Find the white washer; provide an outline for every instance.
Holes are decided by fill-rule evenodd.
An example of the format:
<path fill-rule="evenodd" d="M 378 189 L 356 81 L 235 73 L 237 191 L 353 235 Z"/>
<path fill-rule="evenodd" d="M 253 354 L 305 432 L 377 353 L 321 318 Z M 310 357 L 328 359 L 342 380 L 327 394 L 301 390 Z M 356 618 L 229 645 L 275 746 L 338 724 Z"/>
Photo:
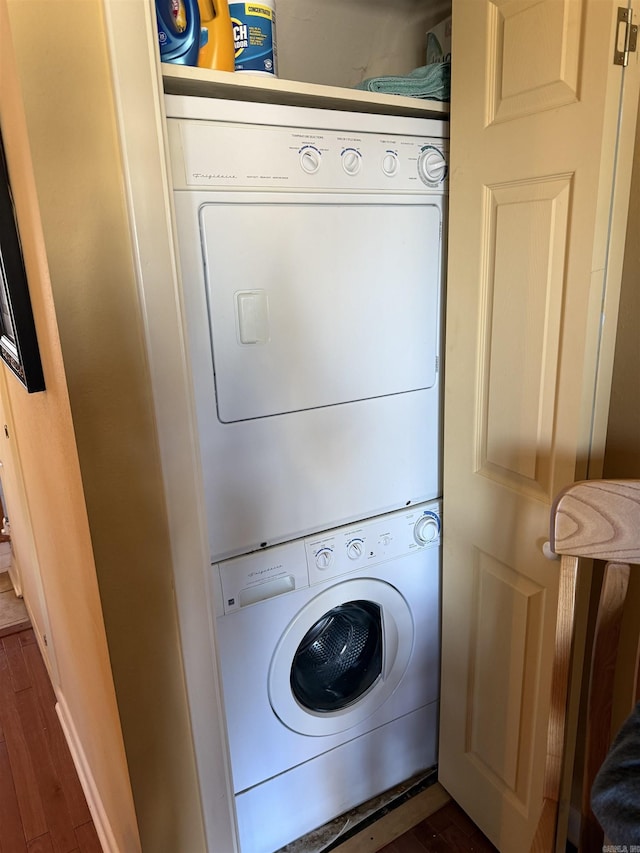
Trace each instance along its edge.
<path fill-rule="evenodd" d="M 436 763 L 439 669 L 440 509 L 438 501 L 317 534 L 212 566 L 212 600 L 220 602 L 216 625 L 240 843 L 243 853 L 269 853 L 340 814 Z"/>
<path fill-rule="evenodd" d="M 212 559 L 218 560 L 440 496 L 440 341 L 444 214 L 448 123 L 441 121 L 168 96 L 166 102 L 182 286 L 195 391 Z"/>

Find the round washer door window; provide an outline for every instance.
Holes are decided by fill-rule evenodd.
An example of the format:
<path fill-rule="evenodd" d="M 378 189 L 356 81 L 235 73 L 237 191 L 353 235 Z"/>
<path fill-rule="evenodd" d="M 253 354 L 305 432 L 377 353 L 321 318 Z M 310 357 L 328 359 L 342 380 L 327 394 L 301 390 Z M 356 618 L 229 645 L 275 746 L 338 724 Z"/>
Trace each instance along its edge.
<path fill-rule="evenodd" d="M 291 666 L 290 683 L 293 694 L 301 706 L 315 712 L 329 712 L 339 710 L 350 705 L 364 694 L 382 674 L 382 657 L 383 640 L 381 610 L 379 605 L 368 601 L 350 601 L 333 608 L 321 617 L 307 632 L 298 647 Z"/>
<path fill-rule="evenodd" d="M 269 672 L 269 698 L 274 711 L 283 723 L 296 732 L 309 735 L 325 735 L 340 732 L 358 724 L 383 704 L 399 684 L 408 664 L 413 644 L 413 622 L 408 604 L 396 588 L 385 582 L 373 579 L 358 579 L 337 584 L 319 594 L 304 607 L 286 628 L 274 653 Z"/>

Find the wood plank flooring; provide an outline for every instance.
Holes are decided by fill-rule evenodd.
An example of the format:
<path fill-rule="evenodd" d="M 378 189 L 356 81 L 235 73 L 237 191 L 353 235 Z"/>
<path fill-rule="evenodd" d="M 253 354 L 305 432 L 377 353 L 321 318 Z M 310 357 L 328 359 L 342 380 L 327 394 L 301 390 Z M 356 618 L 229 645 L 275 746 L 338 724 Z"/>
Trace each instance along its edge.
<path fill-rule="evenodd" d="M 496 849 L 486 838 L 457 804 L 451 801 L 443 807 L 381 849 L 378 853 L 497 853 Z"/>
<path fill-rule="evenodd" d="M 499 853 L 454 801 L 440 784 L 436 782 L 398 805 L 382 812 L 382 816 L 367 825 L 340 843 L 336 843 L 328 848 L 336 853 Z"/>
<path fill-rule="evenodd" d="M 55 710 L 55 696 L 32 629 L 28 628 L 0 638 L 0 853 L 101 853 L 101 846 Z"/>

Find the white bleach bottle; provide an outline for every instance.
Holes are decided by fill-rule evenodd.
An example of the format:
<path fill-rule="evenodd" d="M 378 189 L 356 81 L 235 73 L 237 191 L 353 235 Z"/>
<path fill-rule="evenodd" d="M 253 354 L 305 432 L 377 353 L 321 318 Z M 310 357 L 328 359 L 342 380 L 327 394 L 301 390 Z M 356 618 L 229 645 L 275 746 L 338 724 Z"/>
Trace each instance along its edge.
<path fill-rule="evenodd" d="M 275 7 L 275 0 L 261 0 L 255 3 L 243 2 L 230 2 L 229 7 L 233 31 L 235 55 L 235 71 L 277 77 L 277 65 Z"/>

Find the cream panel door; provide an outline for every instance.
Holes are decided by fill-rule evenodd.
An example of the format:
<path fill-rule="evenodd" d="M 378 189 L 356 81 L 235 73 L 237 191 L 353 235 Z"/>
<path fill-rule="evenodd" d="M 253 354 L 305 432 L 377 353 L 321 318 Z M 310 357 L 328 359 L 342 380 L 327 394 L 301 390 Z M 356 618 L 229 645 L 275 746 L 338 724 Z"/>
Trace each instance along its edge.
<path fill-rule="evenodd" d="M 638 89 L 637 59 L 625 70 L 612 64 L 617 8 L 608 0 L 454 0 L 449 254 L 445 378 L 443 622 L 440 781 L 503 853 L 523 853 L 531 848 L 545 800 L 557 799 L 559 787 L 550 781 L 546 758 L 559 565 L 542 556 L 552 499 L 562 486 L 596 471 L 607 405 L 611 350 L 615 327 L 620 260 Z M 552 851 L 554 842 L 548 837 L 540 850 Z"/>

